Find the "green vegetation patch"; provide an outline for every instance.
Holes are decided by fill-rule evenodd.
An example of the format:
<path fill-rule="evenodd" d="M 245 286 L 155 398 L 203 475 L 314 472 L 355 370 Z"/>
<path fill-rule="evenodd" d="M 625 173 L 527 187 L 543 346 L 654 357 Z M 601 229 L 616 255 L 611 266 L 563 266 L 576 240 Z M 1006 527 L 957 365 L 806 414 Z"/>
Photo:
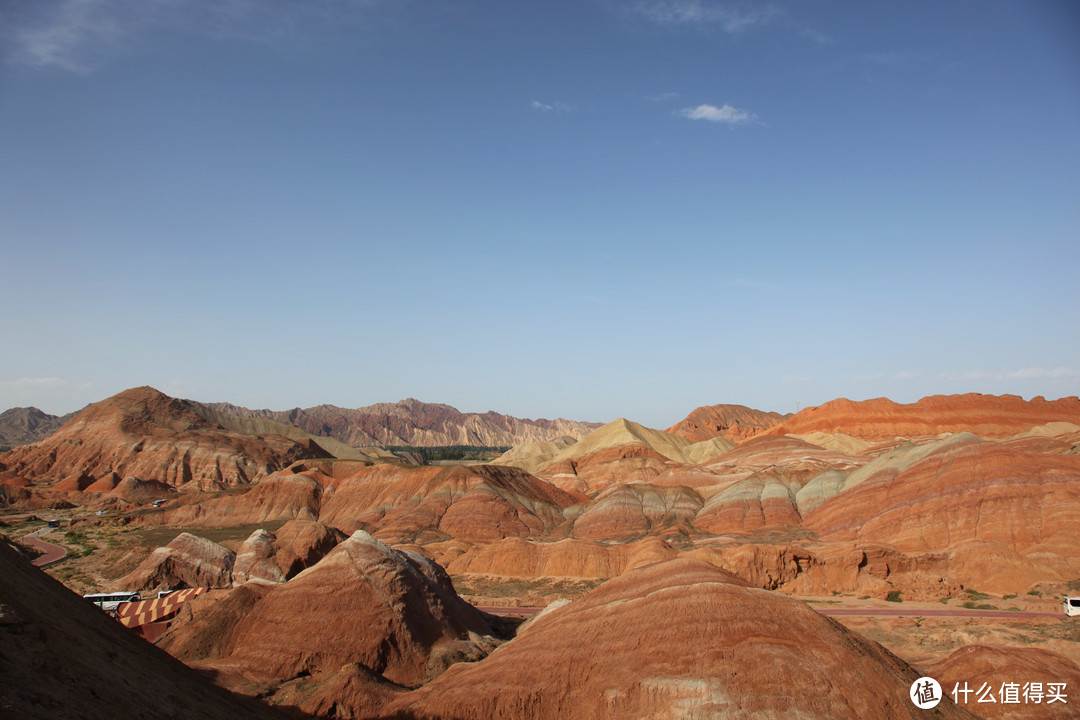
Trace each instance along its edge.
<path fill-rule="evenodd" d="M 902 592 L 898 590 L 890 590 L 885 600 L 891 602 L 902 602 Z"/>
<path fill-rule="evenodd" d="M 509 450 L 511 446 L 476 446 L 455 445 L 449 446 L 416 447 L 412 446 L 387 446 L 385 449 L 391 452 L 405 452 L 414 453 L 423 458 L 426 463 L 433 463 L 443 461 L 470 461 L 479 462 L 493 460 Z"/>
<path fill-rule="evenodd" d="M 67 544 L 79 546 L 79 550 L 72 550 L 69 554 L 75 557 L 84 557 L 89 555 L 97 548 L 96 544 L 81 531 L 77 530 L 70 530 L 64 533 L 64 539 Z"/>
<path fill-rule="evenodd" d="M 159 526 L 137 530 L 132 534 L 139 544 L 149 547 L 159 547 L 167 545 L 179 535 L 185 532 L 207 539 L 220 544 L 227 541 L 244 541 L 257 529 L 263 529 L 269 532 L 275 532 L 289 520 L 285 519 L 277 520 L 226 527 L 179 527 Z"/>
<path fill-rule="evenodd" d="M 968 609 L 993 610 L 998 609 L 992 605 L 984 603 L 978 604 L 972 601 L 965 601 L 961 606 Z"/>

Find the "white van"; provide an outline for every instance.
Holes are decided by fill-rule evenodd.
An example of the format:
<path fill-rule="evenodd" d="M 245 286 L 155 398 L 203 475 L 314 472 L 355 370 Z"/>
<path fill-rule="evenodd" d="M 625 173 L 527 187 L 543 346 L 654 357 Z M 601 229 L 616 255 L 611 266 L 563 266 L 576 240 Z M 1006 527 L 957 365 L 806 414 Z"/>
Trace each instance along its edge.
<path fill-rule="evenodd" d="M 115 612 L 120 605 L 124 603 L 141 601 L 141 597 L 138 592 L 128 591 L 113 593 L 97 593 L 84 595 L 83 597 L 107 612 Z"/>
<path fill-rule="evenodd" d="M 1065 596 L 1063 602 L 1063 608 L 1066 616 L 1080 616 L 1080 596 Z"/>

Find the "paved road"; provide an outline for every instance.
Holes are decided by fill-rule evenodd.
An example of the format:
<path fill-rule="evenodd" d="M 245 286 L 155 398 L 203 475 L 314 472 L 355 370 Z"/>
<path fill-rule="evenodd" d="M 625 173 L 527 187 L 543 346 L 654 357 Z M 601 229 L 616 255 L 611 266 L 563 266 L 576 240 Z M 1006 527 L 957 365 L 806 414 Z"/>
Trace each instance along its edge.
<path fill-rule="evenodd" d="M 1016 619 L 1021 618 L 1064 618 L 1064 613 L 1029 611 L 985 610 L 963 608 L 947 609 L 890 608 L 856 608 L 834 607 L 813 607 L 821 614 L 831 616 L 863 616 L 867 617 L 878 616 L 898 617 L 903 616 L 934 617 L 1000 618 Z"/>
<path fill-rule="evenodd" d="M 1065 614 L 1058 612 L 1015 611 L 997 610 L 983 610 L 962 608 L 950 609 L 922 608 L 858 608 L 827 606 L 810 606 L 821 614 L 831 616 L 884 617 L 947 617 L 1025 619 L 1030 618 L 1063 618 Z M 540 612 L 543 608 L 533 607 L 517 607 L 483 606 L 477 609 L 487 613 L 502 616 L 530 617 Z"/>
<path fill-rule="evenodd" d="M 41 551 L 43 554 L 32 561 L 33 566 L 44 567 L 63 560 L 67 554 L 66 548 L 39 539 L 39 536 L 44 535 L 52 531 L 55 528 L 45 527 L 23 537 L 24 543 Z"/>

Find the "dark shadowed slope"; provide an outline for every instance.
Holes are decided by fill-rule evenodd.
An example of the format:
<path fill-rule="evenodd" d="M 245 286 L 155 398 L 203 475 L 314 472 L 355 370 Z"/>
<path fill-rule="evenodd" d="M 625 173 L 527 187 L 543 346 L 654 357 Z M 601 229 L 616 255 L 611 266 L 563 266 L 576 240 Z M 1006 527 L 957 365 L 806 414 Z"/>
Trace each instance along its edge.
<path fill-rule="evenodd" d="M 238 697 L 213 685 L 185 665 L 135 635 L 107 615 L 32 566 L 4 541 L 0 543 L 0 717 L 54 720 L 61 718 L 92 720 L 160 718 L 222 720 L 245 718 L 281 719 L 282 715 L 258 702 Z"/>

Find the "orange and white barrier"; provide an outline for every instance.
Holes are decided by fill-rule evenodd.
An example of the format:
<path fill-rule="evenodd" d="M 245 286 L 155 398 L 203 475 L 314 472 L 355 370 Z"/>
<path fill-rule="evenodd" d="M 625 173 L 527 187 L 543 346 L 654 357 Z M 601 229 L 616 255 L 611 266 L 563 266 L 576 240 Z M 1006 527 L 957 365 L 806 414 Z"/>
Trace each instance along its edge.
<path fill-rule="evenodd" d="M 205 592 L 207 588 L 191 588 L 175 591 L 163 597 L 145 601 L 124 603 L 117 608 L 116 615 L 118 620 L 126 627 L 133 629 L 169 618 L 176 614 L 180 606 L 195 597 Z"/>

